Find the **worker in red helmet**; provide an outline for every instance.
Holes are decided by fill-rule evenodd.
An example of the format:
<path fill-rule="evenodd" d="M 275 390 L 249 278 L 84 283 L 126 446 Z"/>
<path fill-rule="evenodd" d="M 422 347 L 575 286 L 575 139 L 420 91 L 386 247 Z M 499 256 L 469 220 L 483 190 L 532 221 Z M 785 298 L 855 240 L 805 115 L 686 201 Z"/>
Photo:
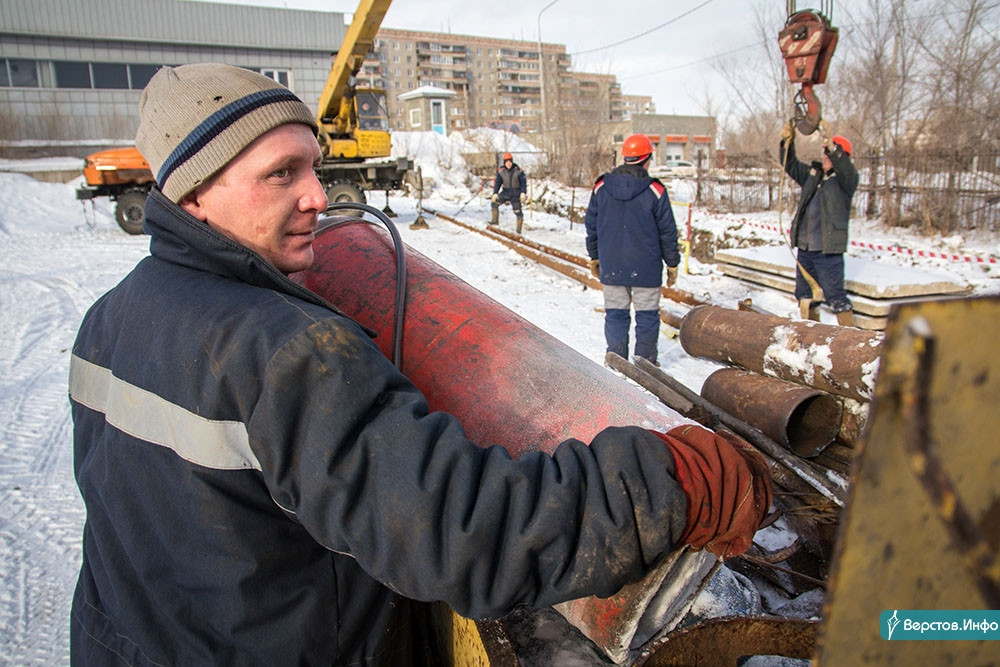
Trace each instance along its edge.
<path fill-rule="evenodd" d="M 505 152 L 502 157 L 502 165 L 498 168 L 494 183 L 493 193 L 491 197 L 491 219 L 489 224 L 494 225 L 499 224 L 499 205 L 510 202 L 516 217 L 516 231 L 519 235 L 522 231 L 523 219 L 522 205 L 527 202 L 527 182 L 525 172 L 513 161 L 513 155 L 509 152 Z"/>
<path fill-rule="evenodd" d="M 847 250 L 849 218 L 853 197 L 859 182 L 859 175 L 851 159 L 851 143 L 845 137 L 837 135 L 823 141 L 822 161 L 806 164 L 797 159 L 794 142 L 795 132 L 794 122 L 790 121 L 783 129 L 779 156 L 789 176 L 801 186 L 801 197 L 791 224 L 790 242 L 797 250 L 795 297 L 799 300 L 800 314 L 803 319 L 819 321 L 819 301 L 803 272 L 807 272 L 822 290 L 822 298 L 837 318 L 839 325 L 854 326 L 853 306 L 847 295 L 844 282 L 844 254 Z"/>
<path fill-rule="evenodd" d="M 593 188 L 585 219 L 586 241 L 591 271 L 602 283 L 605 307 L 605 333 L 607 350 L 627 359 L 632 307 L 635 311 L 635 356 L 645 358 L 658 365 L 659 311 L 660 292 L 663 279 L 663 264 L 667 265 L 667 287 L 675 284 L 680 257 L 677 245 L 677 229 L 666 187 L 658 180 L 649 176 L 647 169 L 655 150 L 645 134 L 633 134 L 622 145 L 623 164 L 598 179 Z"/>

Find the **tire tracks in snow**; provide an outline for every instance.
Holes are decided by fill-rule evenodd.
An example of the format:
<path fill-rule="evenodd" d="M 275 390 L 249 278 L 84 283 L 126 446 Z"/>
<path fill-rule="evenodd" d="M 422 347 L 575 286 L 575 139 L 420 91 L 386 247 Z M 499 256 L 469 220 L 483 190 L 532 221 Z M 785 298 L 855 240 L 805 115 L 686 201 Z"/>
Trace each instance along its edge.
<path fill-rule="evenodd" d="M 145 254 L 144 241 L 100 232 L 82 230 L 71 234 L 30 233 L 0 238 L 0 334 L 4 344 L 0 349 L 0 580 L 0 664 L 43 665 L 68 664 L 70 603 L 79 565 L 84 508 L 72 476 L 72 427 L 67 388 L 68 365 L 72 344 L 82 316 L 99 294 L 112 286 Z"/>

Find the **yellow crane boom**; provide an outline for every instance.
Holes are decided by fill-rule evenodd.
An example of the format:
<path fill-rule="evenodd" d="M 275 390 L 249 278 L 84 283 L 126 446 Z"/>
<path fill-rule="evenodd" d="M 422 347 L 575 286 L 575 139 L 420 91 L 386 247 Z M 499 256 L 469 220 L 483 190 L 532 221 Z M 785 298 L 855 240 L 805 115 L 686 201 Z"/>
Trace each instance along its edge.
<path fill-rule="evenodd" d="M 392 0 L 361 0 L 346 33 L 342 44 L 335 57 L 326 83 L 319 99 L 317 121 L 320 128 L 320 142 L 327 157 L 350 159 L 363 159 L 373 157 L 386 157 L 392 152 L 385 106 L 385 91 L 371 88 L 356 89 L 356 76 L 366 57 L 372 50 L 375 38 Z"/>

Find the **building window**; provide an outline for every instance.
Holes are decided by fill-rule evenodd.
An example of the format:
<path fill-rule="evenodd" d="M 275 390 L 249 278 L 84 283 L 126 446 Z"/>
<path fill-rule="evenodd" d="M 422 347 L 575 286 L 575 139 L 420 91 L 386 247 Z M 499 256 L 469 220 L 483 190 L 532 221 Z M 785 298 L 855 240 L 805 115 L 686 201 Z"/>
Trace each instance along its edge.
<path fill-rule="evenodd" d="M 410 110 L 409 115 L 410 127 L 417 128 L 421 127 L 422 120 L 421 119 L 421 109 L 417 108 Z"/>
<path fill-rule="evenodd" d="M 127 69 L 125 64 L 111 63 L 92 63 L 91 67 L 94 85 L 95 88 L 110 89 L 129 89 Z"/>
<path fill-rule="evenodd" d="M 36 60 L 16 59 L 8 59 L 5 64 L 9 72 L 6 85 L 17 87 L 39 87 L 38 68 L 38 64 Z"/>
<path fill-rule="evenodd" d="M 133 64 L 129 66 L 131 88 L 139 90 L 144 89 L 152 77 L 161 66 L 155 65 L 137 65 Z"/>
<path fill-rule="evenodd" d="M 59 88 L 86 88 L 88 89 L 92 87 L 89 63 L 80 62 L 53 61 L 53 66 L 55 78 L 55 86 Z"/>
<path fill-rule="evenodd" d="M 272 79 L 287 88 L 290 88 L 290 74 L 288 70 L 282 69 L 273 69 L 261 68 L 260 73 L 267 77 Z"/>

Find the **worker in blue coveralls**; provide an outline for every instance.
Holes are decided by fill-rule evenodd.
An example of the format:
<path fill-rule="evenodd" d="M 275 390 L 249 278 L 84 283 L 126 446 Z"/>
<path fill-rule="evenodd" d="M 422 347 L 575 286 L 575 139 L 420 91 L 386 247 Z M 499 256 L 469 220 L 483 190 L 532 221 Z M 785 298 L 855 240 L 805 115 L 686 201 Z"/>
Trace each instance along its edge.
<path fill-rule="evenodd" d="M 634 356 L 645 358 L 656 365 L 659 328 L 659 304 L 663 274 L 663 263 L 667 264 L 667 287 L 676 282 L 680 257 L 677 245 L 677 229 L 666 187 L 658 180 L 649 176 L 647 168 L 653 153 L 653 146 L 645 134 L 633 134 L 622 145 L 623 164 L 598 179 L 593 188 L 585 219 L 587 252 L 590 258 L 590 271 L 602 282 L 605 307 L 605 334 L 608 350 L 628 359 L 630 319 L 630 307 L 634 307 L 636 323 Z"/>
<path fill-rule="evenodd" d="M 499 206 L 503 203 L 510 203 L 516 217 L 516 231 L 519 235 L 522 231 L 523 217 L 522 206 L 527 200 L 527 184 L 526 177 L 522 169 L 513 160 L 511 152 L 505 152 L 503 156 L 503 165 L 498 168 L 494 183 L 493 193 L 491 197 L 491 219 L 489 224 L 494 225 L 499 223 Z"/>

